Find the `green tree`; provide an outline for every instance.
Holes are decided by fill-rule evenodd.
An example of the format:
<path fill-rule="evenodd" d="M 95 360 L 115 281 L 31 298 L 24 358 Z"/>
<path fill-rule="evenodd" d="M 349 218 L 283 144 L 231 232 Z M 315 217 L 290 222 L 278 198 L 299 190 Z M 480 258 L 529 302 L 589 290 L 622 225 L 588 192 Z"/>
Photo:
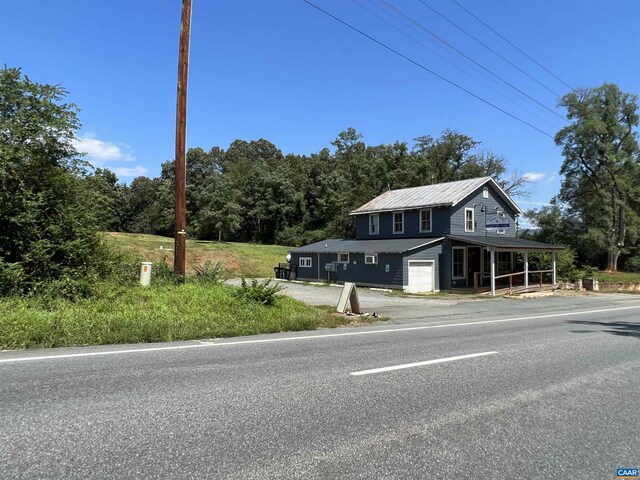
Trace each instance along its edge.
<path fill-rule="evenodd" d="M 96 220 L 98 228 L 103 231 L 121 231 L 123 223 L 125 196 L 125 187 L 118 182 L 117 174 L 105 168 L 96 168 L 94 172 L 83 179 L 86 187 L 93 196 L 92 204 L 95 208 L 96 214 Z"/>
<path fill-rule="evenodd" d="M 95 271 L 96 264 L 100 261 L 100 242 L 97 232 L 95 211 L 92 207 L 94 197 L 81 180 L 80 175 L 84 167 L 72 143 L 79 125 L 76 105 L 63 102 L 67 92 L 60 87 L 35 83 L 21 73 L 20 69 L 3 67 L 0 71 L 0 225 L 0 293 L 33 291 L 53 282 L 64 282 L 70 293 Z"/>
<path fill-rule="evenodd" d="M 213 232 L 216 232 L 219 242 L 235 233 L 240 227 L 242 219 L 241 214 L 241 208 L 237 200 L 239 192 L 233 190 L 233 186 L 230 181 L 221 176 L 212 179 L 202 193 L 199 211 L 199 224 L 200 228 L 199 235 L 202 238 L 211 238 Z"/>
<path fill-rule="evenodd" d="M 560 172 L 564 177 L 557 199 L 568 206 L 568 213 L 581 222 L 581 242 L 585 251 L 606 255 L 608 269 L 614 271 L 618 269 L 618 260 L 627 238 L 638 235 L 627 230 L 628 225 L 637 225 L 640 208 L 640 165 L 638 161 L 639 152 L 636 129 L 638 125 L 637 96 L 622 92 L 616 85 L 607 83 L 597 88 L 574 91 L 564 96 L 560 104 L 567 109 L 567 118 L 573 122 L 558 132 L 555 138 L 556 144 L 561 145 L 564 159 Z"/>

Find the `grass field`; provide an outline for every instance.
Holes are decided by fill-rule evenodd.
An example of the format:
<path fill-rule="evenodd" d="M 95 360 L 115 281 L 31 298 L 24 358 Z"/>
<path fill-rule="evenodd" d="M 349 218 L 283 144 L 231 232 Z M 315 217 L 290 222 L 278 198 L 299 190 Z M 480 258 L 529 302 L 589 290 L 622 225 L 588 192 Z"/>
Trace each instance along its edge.
<path fill-rule="evenodd" d="M 59 299 L 46 301 L 33 298 L 15 297 L 0 299 L 0 349 L 9 349 L 171 341 L 305 330 L 349 324 L 354 319 L 333 313 L 329 308 L 315 308 L 283 295 L 273 306 L 237 299 L 237 288 L 223 284 L 212 285 L 188 283 L 184 285 L 163 285 L 150 287 L 101 285 L 96 297 L 74 301 Z M 364 316 L 363 321 L 371 321 Z"/>
<path fill-rule="evenodd" d="M 208 259 L 215 263 L 219 261 L 233 276 L 256 277 L 273 277 L 274 273 L 273 269 L 278 263 L 285 262 L 285 256 L 291 247 L 245 243 L 187 240 L 186 255 L 187 273 L 193 273 L 193 265 L 203 265 Z M 146 261 L 159 262 L 165 259 L 170 264 L 172 264 L 174 243 L 173 238 L 152 235 L 108 232 L 103 234 L 107 243 L 123 251 L 130 252 Z"/>

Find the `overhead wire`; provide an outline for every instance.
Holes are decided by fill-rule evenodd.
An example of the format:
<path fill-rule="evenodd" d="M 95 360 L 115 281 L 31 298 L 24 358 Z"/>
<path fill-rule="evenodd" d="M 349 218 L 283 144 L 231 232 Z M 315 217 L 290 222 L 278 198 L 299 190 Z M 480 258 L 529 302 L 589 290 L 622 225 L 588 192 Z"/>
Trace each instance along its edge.
<path fill-rule="evenodd" d="M 470 38 L 491 52 L 505 62 L 538 84 L 557 97 L 561 97 L 561 95 L 536 78 L 501 54 L 457 24 L 446 16 L 434 8 L 424 0 L 417 0 L 422 4 L 450 24 Z"/>
<path fill-rule="evenodd" d="M 385 0 L 378 0 L 389 8 L 415 25 L 446 46 L 491 75 L 539 106 L 565 122 L 567 122 L 566 118 L 561 115 L 508 81 L 475 60 L 447 41 L 436 34 L 432 31 Z"/>
<path fill-rule="evenodd" d="M 452 2 L 496 35 L 528 59 L 546 72 L 561 83 L 568 87 L 572 91 L 576 89 L 560 78 L 525 52 L 516 45 L 502 35 L 481 19 L 477 16 L 467 9 L 456 0 L 452 0 Z"/>
<path fill-rule="evenodd" d="M 460 66 L 441 55 L 437 52 L 387 20 L 382 17 L 364 5 L 358 0 L 352 0 L 352 2 L 390 27 L 397 31 L 411 40 L 433 55 L 442 60 L 480 84 L 489 89 L 504 99 L 517 107 L 534 116 L 546 123 L 551 124 L 539 115 L 503 93 L 503 92 L 485 82 L 476 76 L 462 68 Z"/>
<path fill-rule="evenodd" d="M 418 67 L 440 79 L 461 90 L 469 95 L 486 104 L 506 115 L 523 124 L 550 138 L 555 138 L 550 134 L 542 130 L 534 125 L 511 113 L 474 93 L 423 65 L 373 37 L 362 31 L 350 24 L 318 6 L 308 0 L 303 0 L 304 2 L 331 18 L 372 41 Z"/>

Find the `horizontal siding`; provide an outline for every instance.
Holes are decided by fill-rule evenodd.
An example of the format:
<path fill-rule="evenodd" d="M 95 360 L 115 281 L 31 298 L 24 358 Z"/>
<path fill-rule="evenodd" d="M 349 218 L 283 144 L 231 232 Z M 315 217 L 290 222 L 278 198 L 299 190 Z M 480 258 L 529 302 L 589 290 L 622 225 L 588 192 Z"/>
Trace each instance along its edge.
<path fill-rule="evenodd" d="M 364 264 L 364 253 L 350 253 L 348 264 L 337 264 L 337 271 L 331 275 L 332 281 L 341 283 L 346 282 L 352 282 L 358 285 L 367 285 L 402 288 L 403 284 L 403 260 L 401 254 L 378 254 L 378 265 Z M 328 277 L 325 268 L 325 264 L 337 261 L 337 254 L 320 254 L 320 272 L 318 276 L 318 254 L 303 254 L 293 253 L 291 263 L 296 266 L 296 278 L 301 280 L 316 281 L 326 281 Z M 299 257 L 308 257 L 312 259 L 312 268 L 299 268 Z M 386 265 L 390 266 L 387 273 Z"/>
<path fill-rule="evenodd" d="M 456 235 L 497 236 L 496 232 L 486 232 L 486 220 L 494 215 L 497 207 L 500 211 L 505 213 L 505 219 L 509 222 L 509 227 L 504 229 L 505 233 L 504 236 L 514 238 L 516 234 L 515 225 L 515 213 L 489 184 L 489 198 L 482 198 L 482 187 L 464 201 L 451 208 L 450 235 Z M 475 216 L 475 232 L 465 232 L 465 208 L 473 208 L 474 203 L 477 206 L 474 208 Z M 482 203 L 485 206 L 486 212 L 481 212 Z"/>
<path fill-rule="evenodd" d="M 379 226 L 380 231 L 378 235 L 369 235 L 369 214 L 358 215 L 356 219 L 356 238 L 360 240 L 371 239 L 421 238 L 440 237 L 449 233 L 449 207 L 438 207 L 432 209 L 432 232 L 420 233 L 420 223 L 419 210 L 410 210 L 404 211 L 404 234 L 393 234 L 393 212 L 385 212 L 379 213 Z"/>

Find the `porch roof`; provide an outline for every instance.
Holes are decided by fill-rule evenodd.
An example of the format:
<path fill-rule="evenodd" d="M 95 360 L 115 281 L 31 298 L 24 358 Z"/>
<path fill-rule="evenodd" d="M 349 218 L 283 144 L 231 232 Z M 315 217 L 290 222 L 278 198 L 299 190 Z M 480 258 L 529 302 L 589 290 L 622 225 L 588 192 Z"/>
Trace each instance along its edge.
<path fill-rule="evenodd" d="M 449 239 L 475 245 L 484 246 L 494 250 L 511 251 L 556 251 L 563 250 L 564 247 L 526 239 L 518 238 L 512 238 L 501 236 L 448 236 Z"/>

